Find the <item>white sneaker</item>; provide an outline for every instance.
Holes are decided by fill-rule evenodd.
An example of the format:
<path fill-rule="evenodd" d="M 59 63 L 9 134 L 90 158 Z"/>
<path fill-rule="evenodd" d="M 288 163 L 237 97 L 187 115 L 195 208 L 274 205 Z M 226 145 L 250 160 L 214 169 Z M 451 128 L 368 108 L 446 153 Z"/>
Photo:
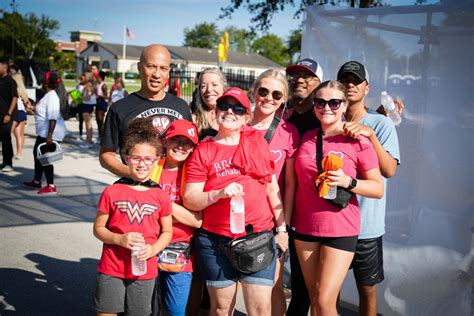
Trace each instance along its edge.
<path fill-rule="evenodd" d="M 93 147 L 95 145 L 88 143 L 84 143 L 86 144 L 82 144 L 78 146 L 82 149 L 88 149 Z"/>
<path fill-rule="evenodd" d="M 2 172 L 9 172 L 13 171 L 13 167 L 10 165 L 4 165 L 3 168 L 0 169 Z"/>

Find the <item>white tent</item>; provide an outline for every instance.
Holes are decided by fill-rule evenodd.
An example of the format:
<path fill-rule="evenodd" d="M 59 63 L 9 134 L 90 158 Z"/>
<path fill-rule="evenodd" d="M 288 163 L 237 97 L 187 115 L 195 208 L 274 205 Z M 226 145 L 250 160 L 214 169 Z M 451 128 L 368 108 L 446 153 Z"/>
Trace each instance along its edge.
<path fill-rule="evenodd" d="M 323 66 L 324 80 L 335 79 L 339 67 L 346 61 L 357 60 L 366 65 L 370 75 L 370 89 L 368 104 L 376 108 L 380 103 L 380 92 L 384 90 L 405 100 L 406 110 L 398 131 L 402 163 L 396 176 L 388 181 L 386 228 L 384 247 L 385 280 L 379 287 L 379 312 L 386 315 L 474 315 L 473 300 L 474 165 L 474 122 L 474 4 L 470 1 L 446 1 L 441 4 L 363 9 L 319 5 L 308 7 L 303 35 L 301 58 L 313 58 Z M 351 271 L 349 272 L 341 296 L 341 300 L 357 306 L 358 298 Z"/>

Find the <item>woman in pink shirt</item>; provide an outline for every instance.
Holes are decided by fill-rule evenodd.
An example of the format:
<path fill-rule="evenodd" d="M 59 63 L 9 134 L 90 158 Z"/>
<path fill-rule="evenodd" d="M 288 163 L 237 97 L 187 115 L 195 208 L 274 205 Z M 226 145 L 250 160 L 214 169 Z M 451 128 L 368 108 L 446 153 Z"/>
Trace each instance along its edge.
<path fill-rule="evenodd" d="M 295 166 L 298 182 L 292 225 L 294 232 L 296 249 L 310 297 L 312 315 L 337 315 L 336 305 L 337 297 L 353 257 L 360 227 L 360 211 L 355 193 L 372 198 L 379 198 L 383 196 L 383 185 L 378 165 L 378 160 L 374 149 L 370 141 L 364 137 L 353 139 L 343 134 L 344 123 L 342 119 L 348 105 L 347 98 L 347 91 L 344 85 L 336 81 L 325 81 L 314 91 L 314 113 L 321 123 L 322 137 L 322 153 L 325 158 L 330 152 L 342 158 L 343 166 L 336 171 L 328 171 L 329 185 L 346 188 L 354 193 L 347 207 L 341 209 L 324 198 L 320 196 L 315 184 L 318 173 L 316 161 L 316 147 L 319 128 L 308 132 L 303 136 L 295 161 Z"/>
<path fill-rule="evenodd" d="M 279 71 L 275 69 L 268 69 L 261 74 L 256 80 L 253 86 L 253 91 L 255 106 L 252 119 L 249 124 L 249 129 L 259 131 L 267 140 L 269 144 L 270 157 L 275 163 L 275 172 L 284 204 L 285 223 L 290 223 L 293 210 L 296 187 L 296 179 L 294 165 L 294 158 L 299 145 L 300 139 L 298 131 L 294 125 L 280 119 L 276 112 L 288 98 L 288 83 L 286 77 Z M 277 262 L 275 281 L 272 293 L 272 315 L 284 315 L 286 312 L 286 301 L 283 289 L 283 271 L 285 256 L 281 252 L 281 256 Z M 274 124 L 274 132 L 271 131 Z"/>

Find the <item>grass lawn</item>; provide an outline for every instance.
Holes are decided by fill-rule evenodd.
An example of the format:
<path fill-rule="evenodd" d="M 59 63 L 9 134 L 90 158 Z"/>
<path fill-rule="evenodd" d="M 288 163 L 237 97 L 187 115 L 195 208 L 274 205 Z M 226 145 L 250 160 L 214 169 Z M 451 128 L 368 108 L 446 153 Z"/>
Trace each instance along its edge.
<path fill-rule="evenodd" d="M 140 80 L 138 79 L 128 79 L 125 81 L 126 89 L 129 93 L 131 93 L 139 90 L 140 86 Z M 72 90 L 77 86 L 78 83 L 79 82 L 73 79 L 63 79 L 66 89 L 68 92 Z M 113 83 L 113 80 L 107 78 L 105 81 L 109 90 Z"/>

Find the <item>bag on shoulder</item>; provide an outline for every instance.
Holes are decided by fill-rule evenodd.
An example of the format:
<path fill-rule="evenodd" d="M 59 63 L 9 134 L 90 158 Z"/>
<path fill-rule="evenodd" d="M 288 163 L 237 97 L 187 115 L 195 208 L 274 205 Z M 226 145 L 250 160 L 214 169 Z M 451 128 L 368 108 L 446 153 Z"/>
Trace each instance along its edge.
<path fill-rule="evenodd" d="M 273 231 L 269 230 L 256 233 L 253 233 L 253 226 L 249 224 L 246 227 L 247 235 L 232 240 L 222 247 L 233 267 L 243 273 L 251 273 L 260 271 L 269 266 L 273 261 L 275 256 L 274 239 Z"/>
<path fill-rule="evenodd" d="M 171 272 L 181 272 L 189 261 L 191 252 L 191 247 L 190 243 L 184 242 L 175 242 L 170 244 L 158 254 L 158 268 L 161 270 Z"/>

